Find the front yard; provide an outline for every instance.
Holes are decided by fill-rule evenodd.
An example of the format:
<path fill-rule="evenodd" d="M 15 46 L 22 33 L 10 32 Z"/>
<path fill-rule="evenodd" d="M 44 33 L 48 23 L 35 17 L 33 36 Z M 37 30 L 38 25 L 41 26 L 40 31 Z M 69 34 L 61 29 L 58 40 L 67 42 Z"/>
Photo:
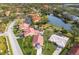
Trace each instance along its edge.
<path fill-rule="evenodd" d="M 25 38 L 21 38 L 17 39 L 18 42 L 21 48 L 24 55 L 36 55 L 36 50 L 32 45 L 32 38 L 33 37 L 29 36 Z"/>

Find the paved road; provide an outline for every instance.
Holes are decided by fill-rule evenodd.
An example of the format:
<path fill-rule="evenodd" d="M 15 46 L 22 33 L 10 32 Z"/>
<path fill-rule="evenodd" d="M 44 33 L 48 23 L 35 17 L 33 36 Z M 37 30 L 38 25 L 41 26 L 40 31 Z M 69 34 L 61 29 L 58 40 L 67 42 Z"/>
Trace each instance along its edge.
<path fill-rule="evenodd" d="M 8 27 L 7 31 L 5 33 L 9 38 L 13 52 L 14 55 L 22 55 L 23 54 L 19 45 L 13 32 L 12 26 L 13 27 L 15 23 L 15 21 L 13 21 Z"/>

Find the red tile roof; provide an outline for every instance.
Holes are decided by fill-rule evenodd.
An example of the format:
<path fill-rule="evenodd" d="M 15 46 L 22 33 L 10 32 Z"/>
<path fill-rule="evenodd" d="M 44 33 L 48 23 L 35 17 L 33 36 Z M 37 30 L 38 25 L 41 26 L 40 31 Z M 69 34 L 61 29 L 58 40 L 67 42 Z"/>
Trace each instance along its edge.
<path fill-rule="evenodd" d="M 37 15 L 35 15 L 32 17 L 33 21 L 37 21 L 41 20 L 41 17 Z"/>
<path fill-rule="evenodd" d="M 35 34 L 35 30 L 34 29 L 29 27 L 29 28 L 24 31 L 24 36 L 28 36 L 31 35 L 31 36 Z"/>
<path fill-rule="evenodd" d="M 23 23 L 19 25 L 19 28 L 23 30 L 26 30 L 29 26 L 29 24 Z"/>
<path fill-rule="evenodd" d="M 42 36 L 38 34 L 39 35 L 34 35 L 33 40 L 33 46 L 34 46 L 39 43 L 42 47 L 43 45 L 43 36 Z"/>
<path fill-rule="evenodd" d="M 43 36 L 40 35 L 38 30 L 34 30 L 36 29 L 30 27 L 28 24 L 24 23 L 19 26 L 21 30 L 22 29 L 24 31 L 23 35 L 24 33 L 24 36 L 27 36 L 32 35 L 30 36 L 34 35 L 33 38 L 33 46 L 35 46 L 38 42 L 42 47 L 43 45 Z"/>
<path fill-rule="evenodd" d="M 37 21 L 41 20 L 41 18 L 39 14 L 34 13 L 29 15 L 33 16 L 32 17 L 32 20 L 35 22 L 39 22 Z"/>
<path fill-rule="evenodd" d="M 29 35 L 34 34 L 32 35 L 36 35 L 40 32 L 37 30 L 35 30 L 35 29 L 30 27 L 29 24 L 23 23 L 19 25 L 19 28 L 24 31 L 24 36 L 27 36 L 29 33 Z"/>

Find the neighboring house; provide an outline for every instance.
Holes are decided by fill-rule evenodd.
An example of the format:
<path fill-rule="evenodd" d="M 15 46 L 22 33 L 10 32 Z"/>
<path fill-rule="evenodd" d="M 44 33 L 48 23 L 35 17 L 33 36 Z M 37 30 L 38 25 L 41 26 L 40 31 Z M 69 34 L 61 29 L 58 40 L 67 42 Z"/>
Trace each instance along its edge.
<path fill-rule="evenodd" d="M 57 45 L 63 48 L 63 46 L 64 48 L 69 38 L 65 37 L 65 36 L 53 35 L 49 38 L 49 41 L 56 43 Z"/>
<path fill-rule="evenodd" d="M 37 13 L 33 13 L 29 15 L 33 17 L 32 18 L 33 22 L 37 22 L 41 20 L 41 18 L 39 14 Z"/>
<path fill-rule="evenodd" d="M 79 44 L 77 44 L 73 46 L 68 53 L 68 55 L 79 55 Z"/>
<path fill-rule="evenodd" d="M 56 49 L 53 54 L 54 55 L 59 55 L 62 50 L 65 46 L 69 38 L 65 37 L 65 36 L 53 35 L 49 38 L 49 41 L 56 43 L 58 45 Z"/>
<path fill-rule="evenodd" d="M 41 17 L 39 15 L 35 14 L 34 16 L 33 14 L 32 20 L 35 22 L 37 22 L 41 20 Z"/>
<path fill-rule="evenodd" d="M 78 16 L 72 15 L 66 12 L 63 12 L 63 15 L 64 17 L 74 21 L 79 21 L 79 17 Z"/>
<path fill-rule="evenodd" d="M 79 20 L 79 17 L 72 15 L 71 14 L 71 19 L 75 21 Z"/>

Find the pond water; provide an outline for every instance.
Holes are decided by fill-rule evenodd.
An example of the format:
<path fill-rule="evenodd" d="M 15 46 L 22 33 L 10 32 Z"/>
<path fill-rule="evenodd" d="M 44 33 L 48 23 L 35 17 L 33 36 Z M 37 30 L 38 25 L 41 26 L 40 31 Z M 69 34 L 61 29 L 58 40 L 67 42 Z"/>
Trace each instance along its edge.
<path fill-rule="evenodd" d="M 71 26 L 72 28 L 71 24 L 67 24 L 62 21 L 63 20 L 59 18 L 54 16 L 55 15 L 48 15 L 48 23 L 58 26 L 62 27 L 67 30 L 71 30 Z"/>

